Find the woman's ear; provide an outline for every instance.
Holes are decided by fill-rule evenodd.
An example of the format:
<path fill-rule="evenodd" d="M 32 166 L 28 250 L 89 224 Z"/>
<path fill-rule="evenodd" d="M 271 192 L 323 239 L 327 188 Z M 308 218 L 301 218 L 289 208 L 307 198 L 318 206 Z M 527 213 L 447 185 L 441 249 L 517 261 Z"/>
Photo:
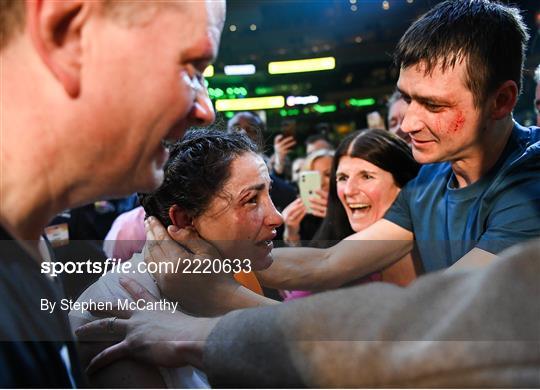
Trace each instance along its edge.
<path fill-rule="evenodd" d="M 173 225 L 174 225 L 180 228 L 184 228 L 192 225 L 192 218 L 188 216 L 188 215 L 185 210 L 176 205 L 174 205 L 170 207 L 169 212 L 169 217 L 171 220 Z"/>

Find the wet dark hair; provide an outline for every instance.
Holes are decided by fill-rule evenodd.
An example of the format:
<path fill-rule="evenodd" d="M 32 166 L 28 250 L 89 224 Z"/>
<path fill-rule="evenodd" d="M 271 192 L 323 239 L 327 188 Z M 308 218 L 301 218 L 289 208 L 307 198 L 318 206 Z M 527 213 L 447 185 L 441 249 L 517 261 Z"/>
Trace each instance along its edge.
<path fill-rule="evenodd" d="M 332 164 L 328 201 L 327 213 L 322 224 L 313 239 L 311 245 L 318 247 L 328 247 L 356 232 L 351 228 L 346 212 L 337 194 L 336 172 L 340 161 L 343 156 L 348 156 L 363 159 L 392 174 L 394 181 L 399 188 L 405 187 L 406 183 L 416 176 L 421 166 L 414 160 L 411 150 L 403 140 L 386 130 L 374 129 L 367 129 L 354 132 L 343 139 L 336 150 Z"/>
<path fill-rule="evenodd" d="M 141 202 L 147 216 L 155 216 L 165 226 L 171 225 L 169 210 L 171 206 L 177 205 L 185 211 L 189 217 L 194 218 L 200 215 L 209 205 L 214 196 L 219 196 L 225 183 L 231 174 L 230 167 L 234 159 L 246 153 L 257 153 L 257 148 L 247 136 L 239 133 L 228 133 L 217 130 L 194 130 L 187 133 L 183 139 L 170 147 L 170 157 L 164 168 L 164 180 L 161 186 L 153 193 L 141 195 Z"/>
<path fill-rule="evenodd" d="M 438 65 L 442 71 L 454 66 L 462 60 L 466 60 L 466 85 L 473 94 L 475 107 L 480 107 L 485 98 L 507 80 L 513 80 L 521 92 L 524 55 L 529 34 L 518 9 L 492 1 L 484 0 L 448 0 L 437 5 L 412 24 L 399 41 L 394 57 L 395 63 L 398 67 L 406 68 L 422 62 L 426 64 L 425 74 L 431 74 Z"/>

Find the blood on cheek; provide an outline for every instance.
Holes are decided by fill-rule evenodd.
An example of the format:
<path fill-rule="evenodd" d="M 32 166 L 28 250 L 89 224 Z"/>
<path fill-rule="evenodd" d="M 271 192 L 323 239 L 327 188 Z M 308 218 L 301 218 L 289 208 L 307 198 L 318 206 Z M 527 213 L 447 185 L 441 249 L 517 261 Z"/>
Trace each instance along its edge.
<path fill-rule="evenodd" d="M 456 116 L 454 120 L 452 122 L 451 131 L 454 133 L 459 131 L 462 129 L 465 122 L 465 119 L 462 112 L 460 111 L 459 111 Z"/>

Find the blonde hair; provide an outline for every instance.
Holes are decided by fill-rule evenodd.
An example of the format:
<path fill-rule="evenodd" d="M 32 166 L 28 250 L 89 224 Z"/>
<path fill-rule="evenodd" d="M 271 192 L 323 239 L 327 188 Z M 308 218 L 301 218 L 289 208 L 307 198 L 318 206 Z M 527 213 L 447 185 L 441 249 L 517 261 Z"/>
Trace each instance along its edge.
<path fill-rule="evenodd" d="M 313 170 L 313 165 L 316 160 L 323 157 L 329 157 L 333 159 L 334 155 L 334 151 L 333 150 L 325 149 L 320 149 L 312 152 L 307 156 L 306 157 L 302 167 L 302 171 Z"/>

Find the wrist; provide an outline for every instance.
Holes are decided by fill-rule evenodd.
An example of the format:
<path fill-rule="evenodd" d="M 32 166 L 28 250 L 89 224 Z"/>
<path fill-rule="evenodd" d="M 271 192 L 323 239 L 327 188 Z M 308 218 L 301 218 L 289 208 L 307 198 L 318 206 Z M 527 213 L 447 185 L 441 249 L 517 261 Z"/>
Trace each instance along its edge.
<path fill-rule="evenodd" d="M 182 342 L 176 343 L 176 356 L 181 356 L 185 359 L 187 363 L 199 369 L 203 369 L 204 353 L 207 340 L 210 334 L 219 321 L 221 317 L 216 317 L 214 318 L 194 318 L 194 328 L 199 330 L 196 340 L 188 342 Z"/>
<path fill-rule="evenodd" d="M 287 226 L 286 226 L 283 234 L 283 238 L 285 243 L 290 246 L 295 246 L 300 243 L 301 238 L 299 232 L 299 228 L 296 229 L 292 228 L 292 229 Z"/>

